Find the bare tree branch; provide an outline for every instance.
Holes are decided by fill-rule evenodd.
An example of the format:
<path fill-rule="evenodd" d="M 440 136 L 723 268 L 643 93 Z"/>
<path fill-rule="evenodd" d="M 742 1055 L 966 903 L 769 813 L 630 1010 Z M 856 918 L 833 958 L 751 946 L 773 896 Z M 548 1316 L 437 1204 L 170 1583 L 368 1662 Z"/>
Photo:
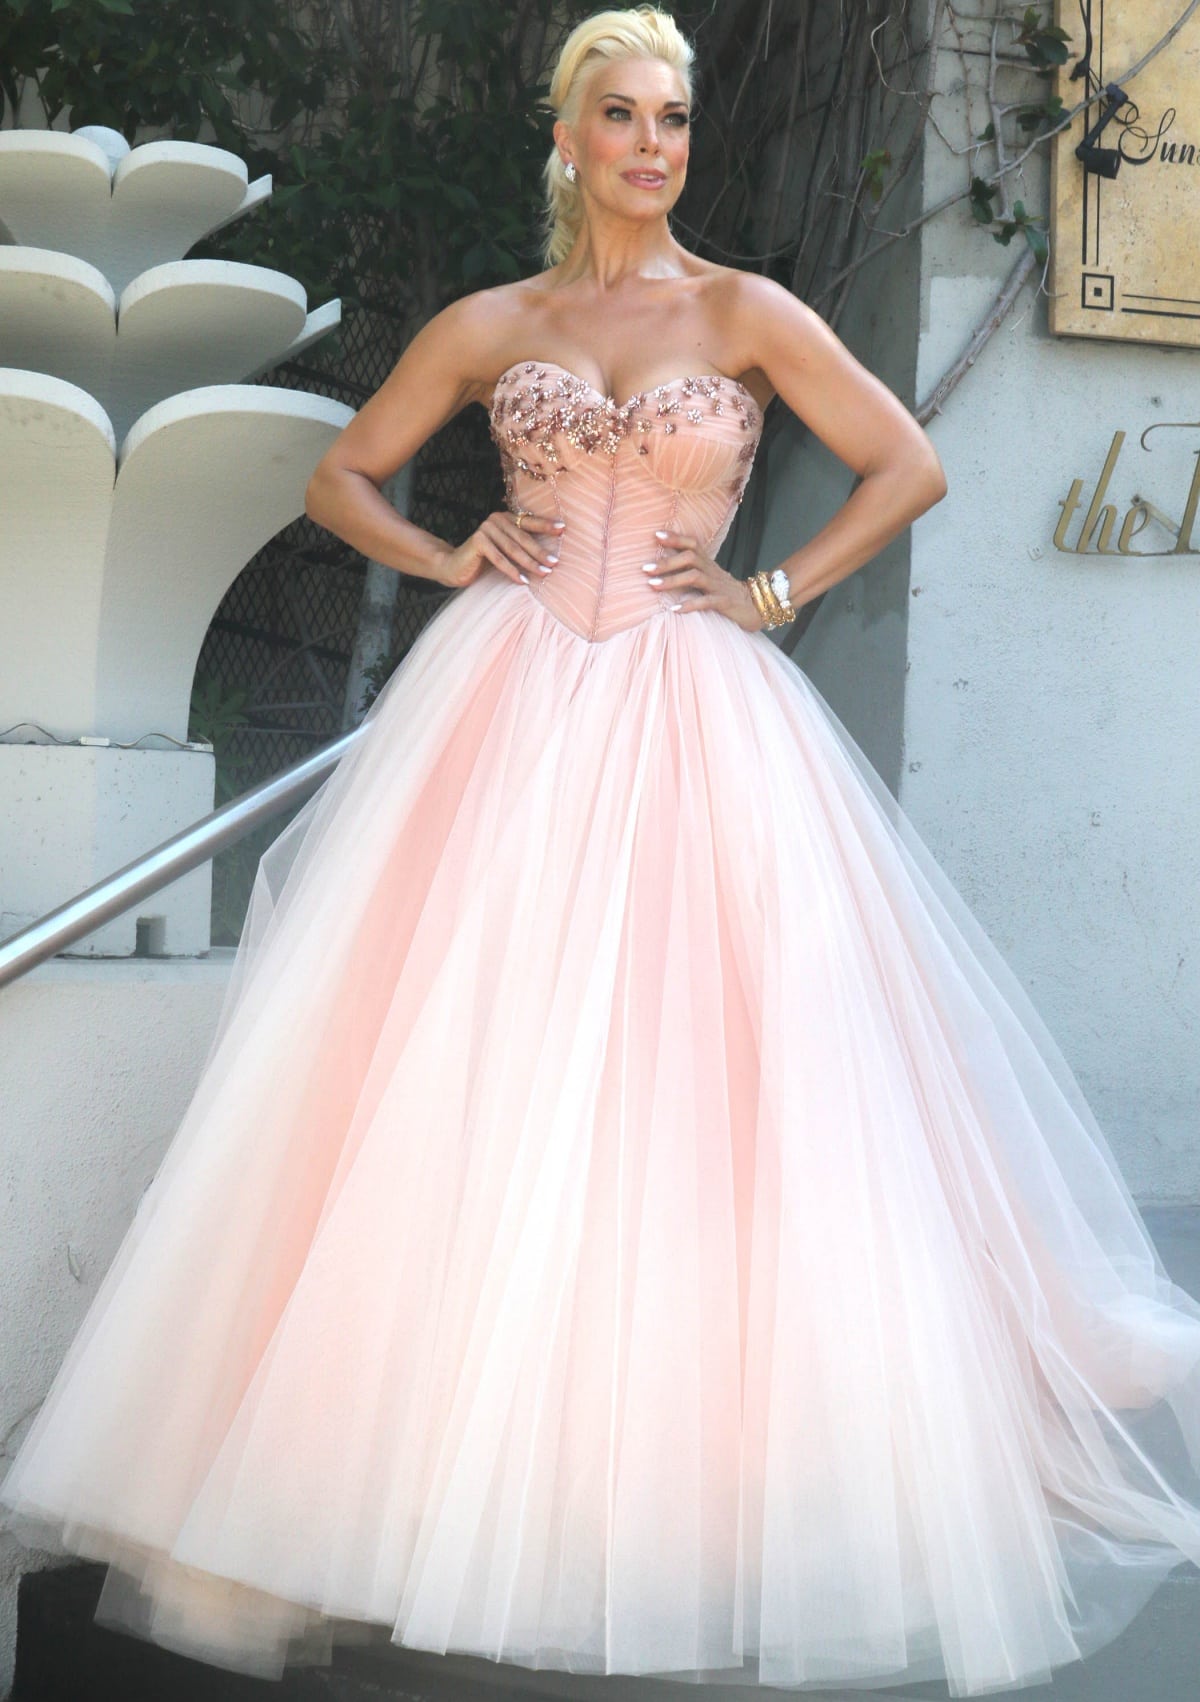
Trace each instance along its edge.
<path fill-rule="evenodd" d="M 923 425 L 939 412 L 948 396 L 975 362 L 984 347 L 1007 315 L 1037 262 L 1032 248 L 1026 247 L 988 313 L 977 327 L 962 354 L 941 376 L 927 398 L 914 409 L 915 418 Z"/>

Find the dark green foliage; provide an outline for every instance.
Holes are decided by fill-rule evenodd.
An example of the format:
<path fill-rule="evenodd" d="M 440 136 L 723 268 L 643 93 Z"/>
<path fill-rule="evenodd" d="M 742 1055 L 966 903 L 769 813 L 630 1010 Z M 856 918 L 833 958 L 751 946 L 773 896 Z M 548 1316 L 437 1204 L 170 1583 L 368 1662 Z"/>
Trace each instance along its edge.
<path fill-rule="evenodd" d="M 883 193 L 888 171 L 893 162 L 892 152 L 887 147 L 869 151 L 862 160 L 862 168 L 864 187 L 872 200 L 878 201 Z"/>
<path fill-rule="evenodd" d="M 1002 222 L 998 231 L 994 233 L 994 240 L 1007 247 L 1018 230 L 1023 234 L 1030 248 L 1039 262 L 1044 263 L 1048 256 L 1048 243 L 1045 228 L 1045 218 L 1027 213 L 1023 200 L 1018 200 L 1014 203 L 1012 219 Z"/>
<path fill-rule="evenodd" d="M 1065 116 L 1067 110 L 1060 96 L 1055 95 L 1043 103 L 1019 106 L 1015 110 L 1018 126 L 1028 134 L 1034 134 L 1043 129 L 1049 129 L 1058 125 Z"/>
<path fill-rule="evenodd" d="M 982 224 L 990 224 L 994 216 L 991 203 L 1000 193 L 998 186 L 975 176 L 971 181 L 969 198 L 972 214 L 975 220 Z"/>
<path fill-rule="evenodd" d="M 312 59 L 305 36 L 289 21 L 288 8 L 275 0 L 181 0 L 6 0 L 0 11 L 0 117 L 11 117 L 25 79 L 35 82 L 48 123 L 70 110 L 74 127 L 86 123 L 107 125 L 122 132 L 131 143 L 139 130 L 165 128 L 178 139 L 196 139 L 205 122 L 211 127 L 210 140 L 237 151 L 244 140 L 235 102 L 249 91 L 262 92 L 268 101 L 266 121 L 272 128 L 287 123 L 302 110 L 321 106 L 327 91 L 326 68 Z"/>
<path fill-rule="evenodd" d="M 549 148 L 549 118 L 541 106 L 553 30 L 591 8 L 528 0 L 514 12 L 480 0 L 413 0 L 388 8 L 366 3 L 304 7 L 281 0 L 9 0 L 0 15 L 0 116 L 16 108 L 23 85 L 34 84 L 48 123 L 104 124 L 140 140 L 157 131 L 176 139 L 211 141 L 243 157 L 253 175 L 271 173 L 276 189 L 266 208 L 198 251 L 274 266 L 298 278 L 315 295 L 341 294 L 349 308 L 365 300 L 415 325 L 457 294 L 536 271 L 540 167 Z"/>
<path fill-rule="evenodd" d="M 1066 62 L 1070 54 L 1070 36 L 1063 28 L 1043 20 L 1038 7 L 1028 6 L 1024 12 L 1016 40 L 1018 45 L 1022 46 L 1032 66 L 1040 72 L 1048 73 Z"/>

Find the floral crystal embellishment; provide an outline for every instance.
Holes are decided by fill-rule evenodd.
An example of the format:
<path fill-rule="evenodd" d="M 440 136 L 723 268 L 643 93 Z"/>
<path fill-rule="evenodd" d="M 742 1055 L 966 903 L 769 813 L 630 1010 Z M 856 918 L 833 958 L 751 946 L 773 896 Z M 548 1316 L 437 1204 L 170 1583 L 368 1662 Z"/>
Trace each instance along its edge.
<path fill-rule="evenodd" d="M 563 369 L 552 372 L 532 361 L 501 376 L 496 386 L 490 417 L 493 434 L 501 453 L 507 481 L 517 472 L 539 480 L 555 476 L 561 463 L 557 445 L 561 438 L 586 453 L 614 454 L 627 436 L 637 433 L 639 455 L 649 453 L 643 437 L 656 429 L 669 436 L 677 430 L 674 417 L 682 412 L 691 425 L 701 425 L 704 416 L 696 401 L 708 401 L 710 414 L 721 416 L 728 405 L 740 418 L 738 422 L 747 431 L 751 425 L 743 399 L 750 394 L 738 380 L 725 381 L 734 393 L 726 396 L 722 381 L 712 376 L 684 377 L 635 394 L 619 405 L 612 396 L 603 397 L 585 380 Z M 667 394 L 677 387 L 690 405 L 685 410 L 679 398 Z"/>

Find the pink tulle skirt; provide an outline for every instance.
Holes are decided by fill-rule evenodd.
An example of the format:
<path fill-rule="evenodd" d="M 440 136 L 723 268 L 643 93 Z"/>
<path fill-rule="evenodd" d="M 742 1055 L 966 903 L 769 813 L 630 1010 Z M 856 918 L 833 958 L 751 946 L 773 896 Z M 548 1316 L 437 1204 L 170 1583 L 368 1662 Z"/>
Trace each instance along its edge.
<path fill-rule="evenodd" d="M 192 1103 L 0 1491 L 9 1527 L 38 1547 L 110 1560 L 98 1618 L 226 1667 L 271 1675 L 355 1636 L 578 1673 L 649 1673 L 713 1685 L 862 1688 L 943 1676 L 956 1697 L 1034 1683 L 1114 1637 L 1176 1565 L 1200 1561 L 1200 1305 L 1170 1281 L 1069 1068 L 1015 980 L 845 730 L 796 664 L 715 612 L 663 613 L 597 644 L 560 625 L 525 589 L 489 572 L 438 612 L 372 709 L 369 730 L 264 857 L 218 1030 Z"/>

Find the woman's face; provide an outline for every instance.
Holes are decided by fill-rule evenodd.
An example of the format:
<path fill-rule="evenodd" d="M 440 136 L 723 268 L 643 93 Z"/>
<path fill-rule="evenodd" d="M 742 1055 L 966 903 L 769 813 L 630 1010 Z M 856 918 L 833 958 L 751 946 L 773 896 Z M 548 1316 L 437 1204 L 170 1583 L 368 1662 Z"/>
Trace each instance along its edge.
<path fill-rule="evenodd" d="M 689 145 L 689 104 L 686 86 L 679 72 L 663 60 L 644 58 L 603 60 L 589 75 L 582 91 L 578 119 L 570 127 L 560 119 L 554 126 L 555 139 L 565 160 L 574 160 L 585 197 L 620 217 L 654 219 L 671 210 L 685 182 Z"/>

